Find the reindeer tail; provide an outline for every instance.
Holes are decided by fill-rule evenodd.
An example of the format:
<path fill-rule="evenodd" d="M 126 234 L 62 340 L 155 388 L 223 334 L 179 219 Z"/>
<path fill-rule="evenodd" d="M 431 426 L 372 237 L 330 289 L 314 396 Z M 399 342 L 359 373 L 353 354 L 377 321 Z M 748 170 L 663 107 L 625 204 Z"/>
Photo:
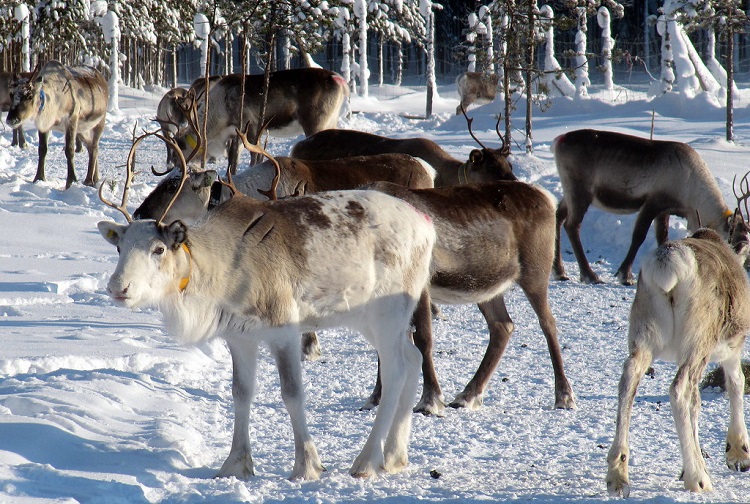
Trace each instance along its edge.
<path fill-rule="evenodd" d="M 657 288 L 666 294 L 673 291 L 678 284 L 694 277 L 697 270 L 697 263 L 693 252 L 689 246 L 679 242 L 668 242 L 659 247 L 642 262 L 640 275 L 641 280 Z"/>

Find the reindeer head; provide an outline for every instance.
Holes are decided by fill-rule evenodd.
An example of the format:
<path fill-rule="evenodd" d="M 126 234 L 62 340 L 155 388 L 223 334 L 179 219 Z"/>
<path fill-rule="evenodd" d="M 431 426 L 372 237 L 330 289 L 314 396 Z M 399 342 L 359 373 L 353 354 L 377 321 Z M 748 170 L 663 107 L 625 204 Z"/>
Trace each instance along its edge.
<path fill-rule="evenodd" d="M 117 267 L 108 284 L 108 291 L 116 303 L 129 307 L 150 306 L 159 305 L 168 294 L 178 293 L 185 289 L 189 281 L 192 265 L 192 257 L 187 243 L 188 227 L 181 221 L 177 220 L 168 225 L 162 223 L 188 180 L 188 171 L 184 157 L 179 153 L 181 173 L 175 192 L 158 220 L 133 220 L 126 208 L 128 196 L 134 173 L 134 162 L 137 146 L 147 137 L 156 136 L 172 147 L 176 147 L 174 140 L 157 133 L 147 133 L 134 139 L 126 164 L 127 175 L 121 204 L 116 205 L 103 197 L 104 181 L 99 189 L 99 197 L 107 205 L 120 211 L 129 224 L 121 225 L 114 222 L 102 221 L 97 225 L 100 232 L 106 240 L 116 246 L 120 255 Z"/>
<path fill-rule="evenodd" d="M 40 66 L 39 63 L 29 78 L 14 75 L 9 88 L 12 99 L 11 105 L 7 115 L 6 122 L 11 128 L 15 129 L 21 126 L 23 122 L 32 118 L 43 108 L 45 99 L 44 91 L 42 89 L 42 82 L 38 77 Z"/>
<path fill-rule="evenodd" d="M 741 179 L 739 185 L 739 194 L 736 185 L 736 175 L 733 180 L 733 191 L 737 201 L 737 206 L 733 214 L 729 220 L 729 243 L 732 248 L 739 257 L 741 262 L 746 269 L 750 269 L 750 225 L 748 221 L 750 218 L 750 209 L 747 201 L 750 196 L 750 182 L 748 182 L 749 171 Z M 744 216 L 742 211 L 744 206 Z"/>
<path fill-rule="evenodd" d="M 495 129 L 501 141 L 501 146 L 497 149 L 491 149 L 486 147 L 473 133 L 471 126 L 473 122 L 473 118 L 469 118 L 464 109 L 461 105 L 461 110 L 467 121 L 467 127 L 470 135 L 481 148 L 472 150 L 466 163 L 462 169 L 463 173 L 460 176 L 460 183 L 471 183 L 488 182 L 500 180 L 518 180 L 512 171 L 512 166 L 508 160 L 510 153 L 510 148 L 506 144 L 499 130 L 500 116 L 496 122 Z"/>

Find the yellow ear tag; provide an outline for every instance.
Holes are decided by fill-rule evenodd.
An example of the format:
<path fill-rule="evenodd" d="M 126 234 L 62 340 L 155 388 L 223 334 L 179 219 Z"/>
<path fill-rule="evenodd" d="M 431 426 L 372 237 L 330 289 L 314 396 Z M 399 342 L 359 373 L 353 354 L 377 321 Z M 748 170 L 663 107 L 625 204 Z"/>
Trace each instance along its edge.
<path fill-rule="evenodd" d="M 726 210 L 724 214 L 724 217 L 730 217 L 735 213 L 731 210 Z"/>
<path fill-rule="evenodd" d="M 117 233 L 113 230 L 110 229 L 107 233 L 107 238 L 112 239 L 116 237 L 117 235 Z"/>
<path fill-rule="evenodd" d="M 193 134 L 188 134 L 185 138 L 185 140 L 188 145 L 191 149 L 194 149 L 197 145 L 197 139 L 195 135 Z"/>
<path fill-rule="evenodd" d="M 192 256 L 187 244 L 183 242 L 181 246 L 182 248 L 188 256 L 189 262 L 190 260 L 189 271 L 188 276 L 181 278 L 179 284 L 179 289 L 181 293 L 185 290 L 189 283 L 192 272 Z"/>

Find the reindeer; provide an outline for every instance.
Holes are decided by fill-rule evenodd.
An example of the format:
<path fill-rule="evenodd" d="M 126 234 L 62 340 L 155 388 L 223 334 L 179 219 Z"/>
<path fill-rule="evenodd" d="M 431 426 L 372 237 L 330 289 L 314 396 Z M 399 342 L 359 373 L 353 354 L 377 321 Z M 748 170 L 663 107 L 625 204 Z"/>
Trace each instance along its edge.
<path fill-rule="evenodd" d="M 397 472 L 407 464 L 407 447 L 411 424 L 411 404 L 417 392 L 420 357 L 409 336 L 411 316 L 427 282 L 435 230 L 429 218 L 401 200 L 373 191 L 342 191 L 264 202 L 237 194 L 189 229 L 181 220 L 165 225 L 161 220 L 131 220 L 126 209 L 128 182 L 119 207 L 101 198 L 126 216 L 127 226 L 105 221 L 97 225 L 105 239 L 118 247 L 120 257 L 107 289 L 117 304 L 128 307 L 154 305 L 163 313 L 167 330 L 181 340 L 192 343 L 219 336 L 227 342 L 233 361 L 234 432 L 231 450 L 217 476 L 247 479 L 254 474 L 248 429 L 259 343 L 267 344 L 279 369 L 282 397 L 291 418 L 295 444 L 293 479 L 318 479 L 324 470 L 305 421 L 299 342 L 299 332 L 324 327 L 346 326 L 360 331 L 378 352 L 383 365 L 384 397 L 365 446 L 350 468 L 352 476 L 367 477 L 386 471 Z M 132 155 L 139 141 L 135 141 L 128 164 L 128 181 L 132 176 Z M 182 185 L 188 177 L 182 158 Z"/>
<path fill-rule="evenodd" d="M 265 112 L 266 128 L 270 133 L 280 136 L 289 136 L 303 133 L 308 136 L 325 129 L 336 128 L 342 104 L 349 94 L 349 88 L 344 79 L 334 72 L 318 68 L 302 68 L 271 72 Z M 235 135 L 235 129 L 241 129 L 252 140 L 260 135 L 259 129 L 260 113 L 263 102 L 262 94 L 264 75 L 245 75 L 244 106 L 242 113 L 243 124 L 240 124 L 240 105 L 243 98 L 242 82 L 243 76 L 239 74 L 230 74 L 222 78 L 211 87 L 208 96 L 208 113 L 206 119 L 206 147 L 210 156 L 217 157 L 223 155 L 227 141 Z M 186 155 L 194 149 L 197 141 L 195 130 L 183 136 L 180 143 Z M 204 107 L 201 99 L 198 105 L 199 124 L 203 125 Z M 234 154 L 230 154 L 229 166 L 233 171 L 238 164 Z"/>
<path fill-rule="evenodd" d="M 386 182 L 378 182 L 365 187 L 400 198 L 431 217 L 437 232 L 437 241 L 433 250 L 432 271 L 428 293 L 421 299 L 414 316 L 415 331 L 414 339 L 422 354 L 423 394 L 414 411 L 441 415 L 445 404 L 432 359 L 432 336 L 430 298 L 438 303 L 453 304 L 477 303 L 488 325 L 489 343 L 478 370 L 460 394 L 450 403 L 450 407 L 475 409 L 481 406 L 485 389 L 505 350 L 514 328 L 503 295 L 514 282 L 520 286 L 536 314 L 547 341 L 555 378 L 555 408 L 575 408 L 574 393 L 564 373 L 555 320 L 548 304 L 548 284 L 554 254 L 553 244 L 556 199 L 544 189 L 517 181 L 498 181 L 483 184 L 431 189 L 412 189 Z M 379 384 L 364 407 L 369 408 L 378 403 Z"/>
<path fill-rule="evenodd" d="M 580 240 L 580 225 L 590 204 L 609 212 L 622 214 L 638 212 L 630 247 L 616 274 L 621 283 L 628 285 L 633 283 L 632 264 L 653 220 L 657 241 L 661 245 L 668 240 L 668 224 L 670 215 L 676 215 L 687 219 L 688 230 L 699 229 L 701 221 L 724 237 L 728 237 L 729 219 L 732 216 L 708 167 L 695 150 L 681 142 L 651 140 L 614 132 L 585 129 L 566 133 L 557 137 L 552 146 L 564 196 L 558 205 L 554 275 L 557 280 L 567 280 L 560 245 L 560 228 L 564 226 L 579 265 L 581 282 L 600 283 L 600 279 L 590 267 Z"/>
<path fill-rule="evenodd" d="M 730 405 L 730 416 L 726 447 L 726 464 L 731 470 L 746 471 L 750 468 L 750 445 L 743 415 L 743 398 L 744 378 L 740 363 L 743 346 L 750 327 L 750 285 L 742 266 L 747 256 L 748 228 L 745 218 L 733 219 L 730 239 L 735 245 L 734 251 L 717 232 L 703 227 L 684 240 L 665 242 L 643 260 L 630 316 L 628 341 L 629 356 L 625 361 L 619 385 L 617 418 L 615 437 L 607 457 L 608 469 L 606 482 L 609 493 L 626 497 L 631 493 L 628 473 L 629 455 L 629 429 L 633 403 L 639 381 L 655 358 L 677 361 L 678 369 L 670 388 L 670 401 L 681 448 L 683 467 L 681 478 L 686 489 L 695 492 L 711 491 L 712 487 L 698 438 L 698 421 L 700 406 L 699 380 L 709 360 L 719 362 L 723 368 Z"/>
<path fill-rule="evenodd" d="M 14 81 L 20 78 L 28 79 L 32 74 L 29 72 L 23 72 L 19 74 L 8 72 L 0 72 L 0 112 L 8 112 L 12 103 L 13 95 L 11 91 L 12 85 Z M 22 124 L 12 130 L 12 139 L 11 146 L 17 146 L 21 148 L 26 148 L 26 140 Z"/>
<path fill-rule="evenodd" d="M 187 111 L 191 109 L 194 103 L 197 105 L 205 96 L 207 79 L 202 77 L 194 80 L 189 89 L 177 87 L 170 90 L 163 96 L 158 105 L 155 120 L 159 125 L 163 135 L 172 138 L 181 138 L 188 133 L 189 124 Z M 177 166 L 179 160 L 173 150 L 167 149 L 167 166 Z M 212 87 L 222 76 L 209 76 L 208 81 L 208 88 Z"/>
<path fill-rule="evenodd" d="M 326 161 L 309 161 L 286 157 L 275 158 L 281 169 L 281 175 L 278 183 L 277 194 L 284 196 L 299 195 L 334 190 L 353 189 L 372 182 L 385 180 L 415 188 L 432 187 L 435 172 L 427 163 L 404 154 L 381 154 Z M 191 223 L 204 215 L 210 209 L 230 197 L 230 189 L 219 181 L 215 170 L 191 171 L 187 185 L 177 196 L 165 219 L 169 221 L 178 219 Z M 266 188 L 270 187 L 277 171 L 271 160 L 250 167 L 231 178 L 240 192 L 255 198 L 266 199 L 268 195 Z M 175 198 L 179 179 L 169 176 L 152 191 L 134 213 L 135 219 L 155 218 L 163 213 L 168 203 Z M 242 134 L 243 141 L 247 143 L 247 138 Z"/>
<path fill-rule="evenodd" d="M 452 186 L 462 184 L 516 179 L 508 159 L 511 150 L 503 143 L 499 149 L 490 149 L 484 146 L 471 131 L 471 119 L 467 118 L 470 135 L 482 148 L 472 150 L 467 161 L 462 162 L 448 154 L 434 141 L 424 138 L 393 139 L 361 131 L 340 129 L 325 130 L 310 136 L 295 144 L 291 152 L 292 157 L 311 160 L 343 158 L 360 155 L 368 155 L 384 153 L 402 153 L 423 159 L 436 170 L 435 187 Z"/>
<path fill-rule="evenodd" d="M 456 115 L 461 114 L 462 110 L 466 110 L 473 103 L 487 103 L 495 100 L 499 79 L 497 74 L 489 74 L 478 72 L 465 72 L 457 77 L 456 82 L 458 93 L 460 97 L 460 103 L 456 110 Z"/>
<path fill-rule="evenodd" d="M 65 152 L 68 170 L 66 184 L 66 190 L 77 180 L 74 165 L 75 149 L 77 140 L 87 147 L 89 156 L 88 171 L 83 184 L 93 186 L 99 181 L 98 158 L 99 141 L 105 125 L 108 96 L 107 82 L 99 72 L 89 67 L 67 67 L 56 61 L 49 61 L 41 70 L 37 69 L 30 78 L 16 80 L 13 89 L 13 102 L 7 116 L 6 123 L 15 129 L 19 127 L 24 121 L 33 119 L 39 135 L 38 166 L 34 181 L 45 180 L 45 161 L 48 145 L 49 130 L 65 132 Z"/>

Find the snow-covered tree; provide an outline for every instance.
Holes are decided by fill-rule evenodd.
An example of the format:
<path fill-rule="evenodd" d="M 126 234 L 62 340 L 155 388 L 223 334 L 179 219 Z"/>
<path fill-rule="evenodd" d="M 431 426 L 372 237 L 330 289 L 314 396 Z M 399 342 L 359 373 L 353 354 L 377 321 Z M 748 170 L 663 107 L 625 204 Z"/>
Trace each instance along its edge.
<path fill-rule="evenodd" d="M 602 5 L 597 12 L 597 21 L 599 26 L 602 30 L 602 56 L 603 62 L 601 66 L 604 76 L 604 85 L 605 89 L 610 91 L 614 89 L 612 65 L 612 55 L 615 42 L 611 35 L 611 16 L 608 8 Z"/>
<path fill-rule="evenodd" d="M 541 80 L 545 87 L 548 96 L 573 96 L 576 92 L 576 88 L 563 71 L 561 66 L 556 58 L 554 54 L 554 36 L 553 32 L 554 26 L 553 21 L 554 17 L 554 13 L 552 9 L 549 5 L 543 5 L 540 9 L 540 14 L 545 34 L 545 51 L 544 66 Z"/>
<path fill-rule="evenodd" d="M 368 83 L 370 74 L 367 57 L 368 19 L 368 5 L 366 0 L 354 0 L 353 7 L 354 16 L 357 20 L 359 40 L 359 83 L 360 85 L 359 94 L 364 97 L 368 97 L 369 93 Z"/>
<path fill-rule="evenodd" d="M 432 107 L 433 99 L 437 97 L 437 88 L 435 70 L 434 27 L 435 29 L 434 15 L 434 10 L 443 8 L 439 4 L 435 4 L 430 0 L 420 0 L 420 12 L 425 21 L 426 28 L 425 37 L 426 63 L 427 94 L 426 117 L 432 116 Z"/>
<path fill-rule="evenodd" d="M 121 35 L 118 15 L 111 9 L 107 8 L 105 12 L 92 12 L 101 26 L 104 39 L 110 46 L 110 77 L 108 85 L 109 96 L 108 99 L 108 112 L 113 113 L 119 111 L 119 95 L 120 73 L 120 55 L 119 46 Z"/>
<path fill-rule="evenodd" d="M 30 53 L 30 31 L 31 15 L 28 6 L 24 3 L 18 3 L 14 9 L 14 17 L 20 26 L 20 31 L 19 35 L 21 40 L 21 70 L 26 72 L 30 71 L 31 64 Z"/>

